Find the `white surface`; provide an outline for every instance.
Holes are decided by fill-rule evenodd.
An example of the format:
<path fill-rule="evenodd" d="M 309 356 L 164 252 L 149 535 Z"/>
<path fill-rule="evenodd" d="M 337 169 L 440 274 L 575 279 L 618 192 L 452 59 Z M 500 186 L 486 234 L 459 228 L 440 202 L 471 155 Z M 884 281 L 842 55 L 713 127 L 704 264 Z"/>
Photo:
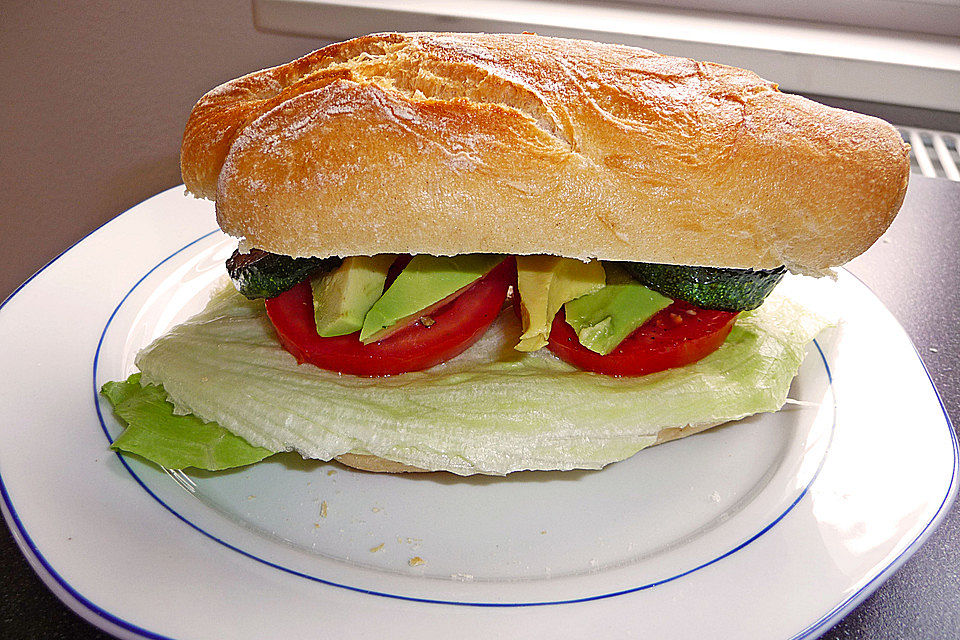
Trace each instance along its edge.
<path fill-rule="evenodd" d="M 681 8 L 703 11 L 712 11 L 808 21 L 822 23 L 868 27 L 954 36 L 960 31 L 960 0 L 807 0 L 797 3 L 787 3 L 780 0 L 624 0 L 629 3 Z"/>
<path fill-rule="evenodd" d="M 151 337 L 198 308 L 231 246 L 214 229 L 211 206 L 173 189 L 140 205 L 86 238 L 18 291 L 0 311 L 0 350 L 5 356 L 0 402 L 7 417 L 0 439 L 0 464 L 5 516 L 42 578 L 81 615 L 124 636 L 186 638 L 355 637 L 360 628 L 371 637 L 813 637 L 865 596 L 923 540 L 953 497 L 957 459 L 954 437 L 918 357 L 901 329 L 866 288 L 844 273 L 836 285 L 819 281 L 811 288 L 838 305 L 844 323 L 818 340 L 834 378 L 831 387 L 816 349 L 808 357 L 790 395 L 815 406 L 793 407 L 642 452 L 601 472 L 513 475 L 505 479 L 375 476 L 288 456 L 229 474 L 192 474 L 197 493 L 187 492 L 161 471 L 108 452 L 94 388 L 129 372 L 133 353 Z M 119 429 L 107 406 L 102 423 L 114 436 Z M 807 281 L 786 283 L 800 292 Z"/>
<path fill-rule="evenodd" d="M 438 31 L 535 32 L 545 35 L 582 38 L 640 46 L 662 53 L 719 62 L 749 69 L 791 91 L 946 110 L 960 111 L 960 42 L 957 38 L 871 29 L 863 29 L 639 6 L 585 4 L 544 0 L 487 0 L 456 4 L 441 0 L 254 0 L 254 22 L 261 29 L 340 40 L 378 31 Z"/>

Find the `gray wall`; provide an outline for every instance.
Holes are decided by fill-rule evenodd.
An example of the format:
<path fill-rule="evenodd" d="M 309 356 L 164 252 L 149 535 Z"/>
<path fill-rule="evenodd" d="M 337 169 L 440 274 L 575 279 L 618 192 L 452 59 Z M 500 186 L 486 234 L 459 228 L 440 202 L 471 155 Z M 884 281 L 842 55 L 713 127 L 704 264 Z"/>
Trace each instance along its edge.
<path fill-rule="evenodd" d="M 155 193 L 180 183 L 178 155 L 183 126 L 194 102 L 209 88 L 243 73 L 287 61 L 321 45 L 317 40 L 258 32 L 253 26 L 251 5 L 247 0 L 175 1 L 152 2 L 1 2 L 0 10 L 0 186 L 0 300 L 62 250 L 114 216 Z"/>

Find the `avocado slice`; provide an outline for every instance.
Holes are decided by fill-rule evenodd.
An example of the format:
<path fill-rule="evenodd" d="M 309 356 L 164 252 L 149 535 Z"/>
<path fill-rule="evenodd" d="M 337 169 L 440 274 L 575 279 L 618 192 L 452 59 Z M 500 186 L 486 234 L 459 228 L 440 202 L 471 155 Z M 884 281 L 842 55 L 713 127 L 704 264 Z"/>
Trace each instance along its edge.
<path fill-rule="evenodd" d="M 324 273 L 311 279 L 315 320 L 318 334 L 322 337 L 330 337 L 350 334 L 360 330 L 365 316 L 383 292 L 389 268 L 397 257 L 392 254 L 382 254 L 373 256 L 357 256 L 345 258 L 342 263 L 336 270 Z"/>
<path fill-rule="evenodd" d="M 564 306 L 566 320 L 578 334 L 581 345 L 601 355 L 606 355 L 612 351 L 627 337 L 659 311 L 672 304 L 672 300 L 642 285 L 630 276 L 623 268 L 611 263 L 605 263 L 606 277 L 606 286 L 598 291 L 567 302 Z"/>
<path fill-rule="evenodd" d="M 649 263 L 621 263 L 639 281 L 646 286 L 674 299 L 680 299 L 703 308 L 730 311 L 743 311 L 758 308 L 787 271 L 783 266 L 770 270 L 760 270 L 689 266 Z"/>
<path fill-rule="evenodd" d="M 586 263 L 576 259 L 545 255 L 517 256 L 518 280 L 518 292 L 520 303 L 523 332 L 515 349 L 522 351 L 534 351 L 546 346 L 554 317 L 565 303 L 601 289 L 605 282 L 604 268 L 600 262 L 595 260 Z"/>
<path fill-rule="evenodd" d="M 359 339 L 366 344 L 384 339 L 398 330 L 410 324 L 447 302 L 471 284 L 485 275 L 505 259 L 503 255 L 483 254 L 467 254 L 450 257 L 441 257 L 426 255 L 416 255 L 365 315 Z"/>

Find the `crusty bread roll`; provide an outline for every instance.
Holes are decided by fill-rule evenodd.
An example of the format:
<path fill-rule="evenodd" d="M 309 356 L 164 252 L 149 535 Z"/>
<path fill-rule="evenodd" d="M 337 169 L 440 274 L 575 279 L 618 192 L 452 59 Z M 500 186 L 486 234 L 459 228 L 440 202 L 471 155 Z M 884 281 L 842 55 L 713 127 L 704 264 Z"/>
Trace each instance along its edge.
<path fill-rule="evenodd" d="M 340 455 L 335 458 L 340 463 L 350 467 L 365 471 L 377 473 L 429 473 L 430 471 L 373 455 L 348 453 Z M 712 422 L 689 425 L 679 428 L 664 428 L 658 433 L 655 445 L 675 440 L 695 434 L 722 424 L 724 422 Z M 467 473 L 462 475 L 476 475 Z"/>
<path fill-rule="evenodd" d="M 181 161 L 184 184 L 196 195 L 216 199 L 219 224 L 227 233 L 245 238 L 250 246 L 294 256 L 365 255 L 385 252 L 445 254 L 492 252 L 768 269 L 784 264 L 796 272 L 818 274 L 861 253 L 885 231 L 902 203 L 909 174 L 908 149 L 894 128 L 878 119 L 829 107 L 777 90 L 776 85 L 737 68 L 656 54 L 642 49 L 531 35 L 392 33 L 374 35 L 327 46 L 293 62 L 238 78 L 210 91 L 195 105 L 184 134 Z"/>

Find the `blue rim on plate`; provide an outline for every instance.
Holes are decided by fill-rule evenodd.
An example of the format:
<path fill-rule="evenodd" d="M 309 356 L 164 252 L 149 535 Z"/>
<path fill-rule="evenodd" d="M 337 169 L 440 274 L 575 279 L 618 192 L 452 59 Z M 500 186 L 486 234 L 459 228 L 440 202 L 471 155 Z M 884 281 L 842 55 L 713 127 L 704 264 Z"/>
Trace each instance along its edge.
<path fill-rule="evenodd" d="M 802 501 L 817 478 L 829 451 L 829 446 L 812 479 L 786 510 L 750 538 L 717 557 L 673 576 L 625 590 L 568 600 L 514 603 L 468 602 L 413 597 L 370 590 L 334 582 L 284 567 L 236 547 L 206 531 L 177 512 L 153 493 L 128 465 L 121 454 L 116 454 L 121 463 L 141 487 L 164 508 L 198 532 L 221 545 L 257 562 L 305 579 L 335 587 L 375 596 L 424 603 L 493 608 L 509 608 L 578 603 L 610 598 L 649 589 L 681 578 L 723 560 L 754 542 L 775 526 Z M 159 640 L 174 640 L 133 624 L 101 608 L 78 592 L 51 566 L 29 535 L 19 517 L 0 474 L 0 493 L 15 538 L 42 579 L 49 584 L 49 578 L 66 593 L 54 593 L 79 614 L 92 622 L 104 622 L 147 638 Z M 953 454 L 953 465 L 950 482 L 938 509 L 914 540 L 907 545 L 901 553 L 858 590 L 790 640 L 798 640 L 815 636 L 869 595 L 924 542 L 941 519 L 957 488 L 957 479 L 960 468 L 960 447 L 949 417 L 924 364 L 914 349 L 939 404 L 950 434 Z M 97 346 L 93 366 L 94 405 L 103 431 L 109 442 L 110 436 L 102 416 L 96 381 L 99 354 L 107 329 L 121 306 L 134 290 L 156 269 L 183 251 L 219 231 L 214 230 L 193 240 L 159 262 L 140 278 L 117 305 L 108 319 Z M 15 290 L 0 306 L 0 310 L 35 278 L 92 234 L 107 226 L 108 222 L 55 257 Z M 832 386 L 832 378 L 828 362 L 819 344 L 814 342 Z M 836 426 L 836 411 L 830 435 Z M 92 619 L 85 615 L 93 613 L 97 617 Z M 40 571 L 40 566 L 46 573 L 45 577 Z"/>

